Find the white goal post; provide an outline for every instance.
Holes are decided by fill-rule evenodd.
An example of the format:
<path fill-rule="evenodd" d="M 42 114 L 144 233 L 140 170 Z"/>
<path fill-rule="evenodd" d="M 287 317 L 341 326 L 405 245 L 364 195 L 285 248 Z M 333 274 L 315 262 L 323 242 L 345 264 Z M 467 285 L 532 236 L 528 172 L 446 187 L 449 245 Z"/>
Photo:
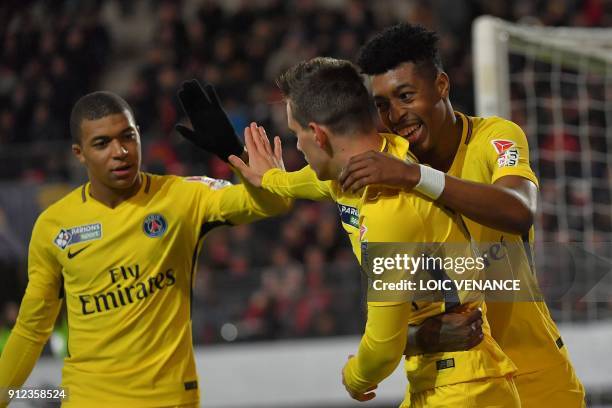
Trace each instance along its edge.
<path fill-rule="evenodd" d="M 528 137 L 531 164 L 541 181 L 537 223 L 538 239 L 542 242 L 580 242 L 589 251 L 596 250 L 599 243 L 612 244 L 612 29 L 600 28 L 549 27 L 511 23 L 489 16 L 481 16 L 475 20 L 473 27 L 473 65 L 475 88 L 476 114 L 480 116 L 500 116 L 512 120 L 522 127 Z"/>
<path fill-rule="evenodd" d="M 512 51 L 523 53 L 536 57 L 579 67 L 586 64 L 593 64 L 606 71 L 607 76 L 611 75 L 612 53 L 612 29 L 597 28 L 549 27 L 531 25 L 515 24 L 487 15 L 475 18 L 472 31 L 472 39 L 476 108 L 476 113 L 481 116 L 495 115 L 510 118 L 510 107 L 508 53 Z M 558 51 L 558 57 L 554 55 Z"/>

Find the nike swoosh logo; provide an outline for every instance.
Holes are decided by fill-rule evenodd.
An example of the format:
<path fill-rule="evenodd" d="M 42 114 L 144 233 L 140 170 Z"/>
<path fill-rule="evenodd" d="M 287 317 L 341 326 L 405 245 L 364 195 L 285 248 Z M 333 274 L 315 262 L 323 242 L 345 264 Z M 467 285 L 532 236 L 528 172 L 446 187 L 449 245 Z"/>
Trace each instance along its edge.
<path fill-rule="evenodd" d="M 68 259 L 72 259 L 73 258 L 89 247 L 92 244 L 89 244 L 75 252 L 70 253 L 70 248 L 67 255 Z"/>

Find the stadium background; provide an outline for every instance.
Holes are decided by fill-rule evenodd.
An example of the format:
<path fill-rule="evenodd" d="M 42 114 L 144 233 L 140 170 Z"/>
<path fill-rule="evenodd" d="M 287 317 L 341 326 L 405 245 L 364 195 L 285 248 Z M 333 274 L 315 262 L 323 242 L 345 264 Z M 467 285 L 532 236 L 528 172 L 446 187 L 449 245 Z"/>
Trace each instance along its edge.
<path fill-rule="evenodd" d="M 226 164 L 194 148 L 172 129 L 182 117 L 174 94 L 182 80 L 194 77 L 214 83 L 237 132 L 253 119 L 283 138 L 286 168 L 298 169 L 305 163 L 287 134 L 284 104 L 274 82 L 275 75 L 296 62 L 319 54 L 354 60 L 360 45 L 382 28 L 400 21 L 418 22 L 439 32 L 442 58 L 452 83 L 451 100 L 455 109 L 474 115 L 474 94 L 471 34 L 472 20 L 483 13 L 514 21 L 551 26 L 611 27 L 612 3 L 604 0 L 472 0 L 390 1 L 332 0 L 133 1 L 9 0 L 0 5 L 0 250 L 0 347 L 12 324 L 26 283 L 27 246 L 33 222 L 42 209 L 85 180 L 86 175 L 70 154 L 69 109 L 80 95 L 98 89 L 112 90 L 124 96 L 133 107 L 142 133 L 144 167 L 149 172 L 232 178 Z M 331 365 L 329 360 L 310 366 L 303 360 L 337 352 L 342 362 L 353 349 L 364 325 L 358 268 L 337 219 L 337 211 L 334 205 L 300 202 L 288 216 L 251 225 L 217 230 L 210 234 L 203 247 L 194 294 L 193 335 L 203 357 L 228 367 L 244 356 L 260 358 L 254 364 L 269 366 L 257 374 L 263 378 L 273 370 L 286 376 L 306 364 L 313 371 L 335 370 L 333 387 L 340 388 L 339 373 L 342 364 Z M 567 186 L 564 209 L 588 206 L 594 211 L 539 212 L 539 240 L 585 241 L 585 228 L 600 242 L 611 242 L 612 222 L 610 206 L 611 164 L 609 149 L 612 123 L 606 122 L 612 112 L 603 111 L 602 136 L 591 146 L 609 157 L 579 183 Z M 589 303 L 567 298 L 551 305 L 551 311 L 566 336 L 575 336 L 578 346 L 587 347 L 612 331 L 612 298 Z M 550 142 L 556 135 L 543 131 L 537 133 L 537 145 L 553 162 L 557 149 L 580 154 L 580 143 L 571 135 L 564 136 L 562 147 Z M 593 405 L 612 404 L 612 373 L 599 381 L 586 384 Z M 61 355 L 65 328 L 61 321 L 41 363 L 57 367 L 53 355 Z M 546 194 L 546 182 L 558 177 L 545 160 L 534 164 Z M 568 342 L 581 375 L 593 361 Z M 548 268 L 538 275 L 543 282 L 567 279 Z M 580 173 L 581 153 L 575 161 L 565 163 L 568 174 Z M 215 391 L 220 395 L 252 379 L 234 381 Z M 607 101 L 611 94 L 610 69 L 601 95 Z M 206 380 L 216 374 L 200 367 L 206 403 Z M 527 119 L 514 108 L 512 117 L 523 126 Z M 267 406 L 283 406 L 282 397 L 271 397 Z M 333 403 L 303 398 L 314 407 Z M 580 336 L 587 326 L 594 336 Z M 608 353 L 598 363 L 612 363 Z M 353 348 L 344 347 L 344 338 Z"/>

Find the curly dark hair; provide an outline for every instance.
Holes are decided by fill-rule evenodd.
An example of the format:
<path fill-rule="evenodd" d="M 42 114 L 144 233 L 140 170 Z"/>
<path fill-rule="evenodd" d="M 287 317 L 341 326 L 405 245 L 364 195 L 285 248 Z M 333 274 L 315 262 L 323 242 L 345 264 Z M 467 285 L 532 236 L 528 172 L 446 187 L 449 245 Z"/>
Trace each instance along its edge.
<path fill-rule="evenodd" d="M 384 73 L 397 67 L 403 63 L 409 62 L 431 72 L 434 78 L 443 69 L 437 46 L 439 40 L 437 34 L 419 25 L 413 25 L 406 23 L 401 23 L 387 28 L 375 36 L 360 49 L 357 63 L 364 74 L 371 75 L 376 75 Z"/>

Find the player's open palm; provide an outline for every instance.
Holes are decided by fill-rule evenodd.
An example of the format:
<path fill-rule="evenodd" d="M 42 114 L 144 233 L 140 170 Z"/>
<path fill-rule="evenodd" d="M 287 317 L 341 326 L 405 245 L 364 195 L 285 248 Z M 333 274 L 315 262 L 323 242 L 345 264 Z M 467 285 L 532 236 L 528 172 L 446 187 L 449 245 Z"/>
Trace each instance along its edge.
<path fill-rule="evenodd" d="M 273 168 L 279 168 L 284 170 L 284 164 L 282 160 L 282 147 L 280 139 L 277 135 L 274 139 L 274 150 L 271 146 L 264 128 L 257 125 L 254 121 L 249 127 L 245 128 L 244 136 L 248 157 L 248 166 L 242 159 L 237 156 L 233 155 L 229 157 L 230 163 L 252 184 L 258 187 L 261 187 L 263 175 L 269 170 Z"/>

